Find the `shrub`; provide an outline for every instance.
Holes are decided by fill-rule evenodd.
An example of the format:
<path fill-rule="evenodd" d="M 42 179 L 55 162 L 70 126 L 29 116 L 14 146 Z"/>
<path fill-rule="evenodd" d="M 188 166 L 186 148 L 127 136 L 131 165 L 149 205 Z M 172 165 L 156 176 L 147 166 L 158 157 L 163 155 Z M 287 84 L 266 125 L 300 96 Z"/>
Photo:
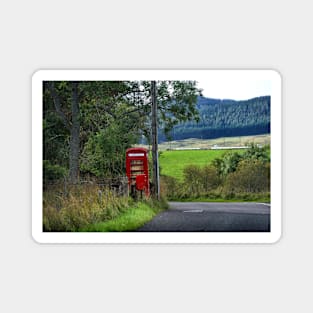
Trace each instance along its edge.
<path fill-rule="evenodd" d="M 169 176 L 162 175 L 161 177 L 160 175 L 160 189 L 161 195 L 162 195 L 167 198 L 174 198 L 176 197 L 181 185 L 177 179 L 173 177 Z"/>
<path fill-rule="evenodd" d="M 221 182 L 221 180 L 215 167 L 211 166 L 212 165 L 208 165 L 201 169 L 201 181 L 202 183 L 203 191 L 207 193 L 210 192 L 218 187 Z"/>
<path fill-rule="evenodd" d="M 222 158 L 217 158 L 212 161 L 212 164 L 216 169 L 218 173 L 221 177 L 224 177 L 230 173 L 235 172 L 239 163 L 242 159 L 242 156 L 237 152 L 230 151 L 223 154 Z"/>
<path fill-rule="evenodd" d="M 184 179 L 182 183 L 177 179 L 170 176 L 161 176 L 161 194 L 165 196 L 169 200 L 186 199 L 191 198 L 206 197 L 210 196 L 214 197 L 220 197 L 221 191 L 217 190 L 221 183 L 221 180 L 215 167 L 208 165 L 202 168 L 198 166 L 194 165 L 186 166 L 183 172 L 184 174 Z"/>
<path fill-rule="evenodd" d="M 263 163 L 267 163 L 270 162 L 270 146 L 268 145 L 261 147 L 253 143 L 250 143 L 248 148 L 243 155 L 243 158 L 246 159 L 256 159 L 262 161 Z"/>
<path fill-rule="evenodd" d="M 270 167 L 269 163 L 265 163 L 260 160 L 256 159 L 247 159 L 240 162 L 236 171 L 228 175 L 225 182 L 224 187 L 226 194 L 241 193 L 254 193 L 265 192 L 270 190 Z"/>
<path fill-rule="evenodd" d="M 203 178 L 202 171 L 200 167 L 196 165 L 190 165 L 186 167 L 185 167 L 183 171 L 183 175 L 184 181 L 183 180 L 184 190 L 190 195 L 196 196 L 200 196 L 203 192 Z"/>
<path fill-rule="evenodd" d="M 202 168 L 194 165 L 189 165 L 184 170 L 184 180 L 179 193 L 181 198 L 189 197 L 193 197 L 206 196 L 218 187 L 221 181 L 219 177 L 218 172 L 216 168 L 210 165 L 208 165 Z"/>

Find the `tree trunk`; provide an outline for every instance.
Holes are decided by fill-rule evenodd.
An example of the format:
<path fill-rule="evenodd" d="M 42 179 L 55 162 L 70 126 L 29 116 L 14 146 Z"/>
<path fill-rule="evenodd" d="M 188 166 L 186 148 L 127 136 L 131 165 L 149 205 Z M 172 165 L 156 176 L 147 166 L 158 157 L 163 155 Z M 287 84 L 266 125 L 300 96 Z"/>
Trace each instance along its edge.
<path fill-rule="evenodd" d="M 71 105 L 72 121 L 71 129 L 70 144 L 69 167 L 69 179 L 70 183 L 77 183 L 79 178 L 79 161 L 80 131 L 80 113 L 79 109 L 78 88 L 78 82 L 72 82 L 72 101 Z"/>

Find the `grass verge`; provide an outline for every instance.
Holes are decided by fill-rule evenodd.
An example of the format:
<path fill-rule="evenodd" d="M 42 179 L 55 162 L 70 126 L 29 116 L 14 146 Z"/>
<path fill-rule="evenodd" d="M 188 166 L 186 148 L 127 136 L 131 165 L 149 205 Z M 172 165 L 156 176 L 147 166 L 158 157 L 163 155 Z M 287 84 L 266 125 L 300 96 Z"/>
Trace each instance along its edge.
<path fill-rule="evenodd" d="M 269 191 L 264 193 L 244 193 L 240 194 L 240 193 L 232 195 L 216 196 L 207 196 L 189 197 L 179 198 L 171 197 L 168 199 L 169 201 L 188 202 L 255 202 L 270 203 L 270 195 Z"/>
<path fill-rule="evenodd" d="M 83 232 L 118 232 L 133 231 L 139 228 L 149 221 L 160 212 L 167 208 L 167 203 L 164 201 L 157 203 L 151 200 L 148 201 L 136 203 L 135 207 L 130 208 L 113 219 L 108 221 L 92 224 L 82 228 L 78 231 Z"/>
<path fill-rule="evenodd" d="M 255 202 L 270 203 L 270 200 L 266 198 L 254 199 L 250 199 L 234 198 L 230 199 L 220 198 L 185 198 L 183 199 L 172 199 L 169 201 L 180 202 Z"/>

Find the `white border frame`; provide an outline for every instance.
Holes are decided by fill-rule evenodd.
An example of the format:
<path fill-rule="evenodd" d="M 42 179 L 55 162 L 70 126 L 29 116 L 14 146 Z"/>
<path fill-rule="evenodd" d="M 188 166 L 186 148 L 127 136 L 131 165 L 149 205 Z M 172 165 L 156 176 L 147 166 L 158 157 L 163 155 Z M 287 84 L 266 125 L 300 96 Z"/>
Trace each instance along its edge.
<path fill-rule="evenodd" d="M 275 243 L 281 238 L 281 214 L 282 210 L 281 177 L 281 126 L 281 109 L 282 105 L 281 92 L 282 79 L 280 74 L 274 70 L 243 70 L 218 70 L 213 70 L 40 70 L 34 73 L 32 80 L 32 235 L 35 241 L 39 243 L 144 243 L 153 244 L 157 243 L 190 244 L 195 243 L 199 244 L 204 243 Z M 175 232 L 163 233 L 156 232 L 150 233 L 146 232 L 104 233 L 57 232 L 53 233 L 42 231 L 42 109 L 42 82 L 52 80 L 89 80 L 93 81 L 102 80 L 199 80 L 204 78 L 208 75 L 226 75 L 236 77 L 240 75 L 247 78 L 254 78 L 271 81 L 272 92 L 271 97 L 271 232 Z"/>

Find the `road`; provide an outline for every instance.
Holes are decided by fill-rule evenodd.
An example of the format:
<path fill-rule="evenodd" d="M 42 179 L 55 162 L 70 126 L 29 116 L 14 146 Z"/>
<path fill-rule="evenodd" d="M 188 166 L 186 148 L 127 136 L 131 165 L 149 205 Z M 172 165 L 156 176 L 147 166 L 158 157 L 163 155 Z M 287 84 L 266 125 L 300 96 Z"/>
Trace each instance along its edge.
<path fill-rule="evenodd" d="M 221 202 L 223 203 L 203 202 L 170 202 L 170 209 L 162 212 L 153 219 L 138 230 L 144 232 L 270 232 L 270 204 L 244 202 L 240 203 Z"/>

